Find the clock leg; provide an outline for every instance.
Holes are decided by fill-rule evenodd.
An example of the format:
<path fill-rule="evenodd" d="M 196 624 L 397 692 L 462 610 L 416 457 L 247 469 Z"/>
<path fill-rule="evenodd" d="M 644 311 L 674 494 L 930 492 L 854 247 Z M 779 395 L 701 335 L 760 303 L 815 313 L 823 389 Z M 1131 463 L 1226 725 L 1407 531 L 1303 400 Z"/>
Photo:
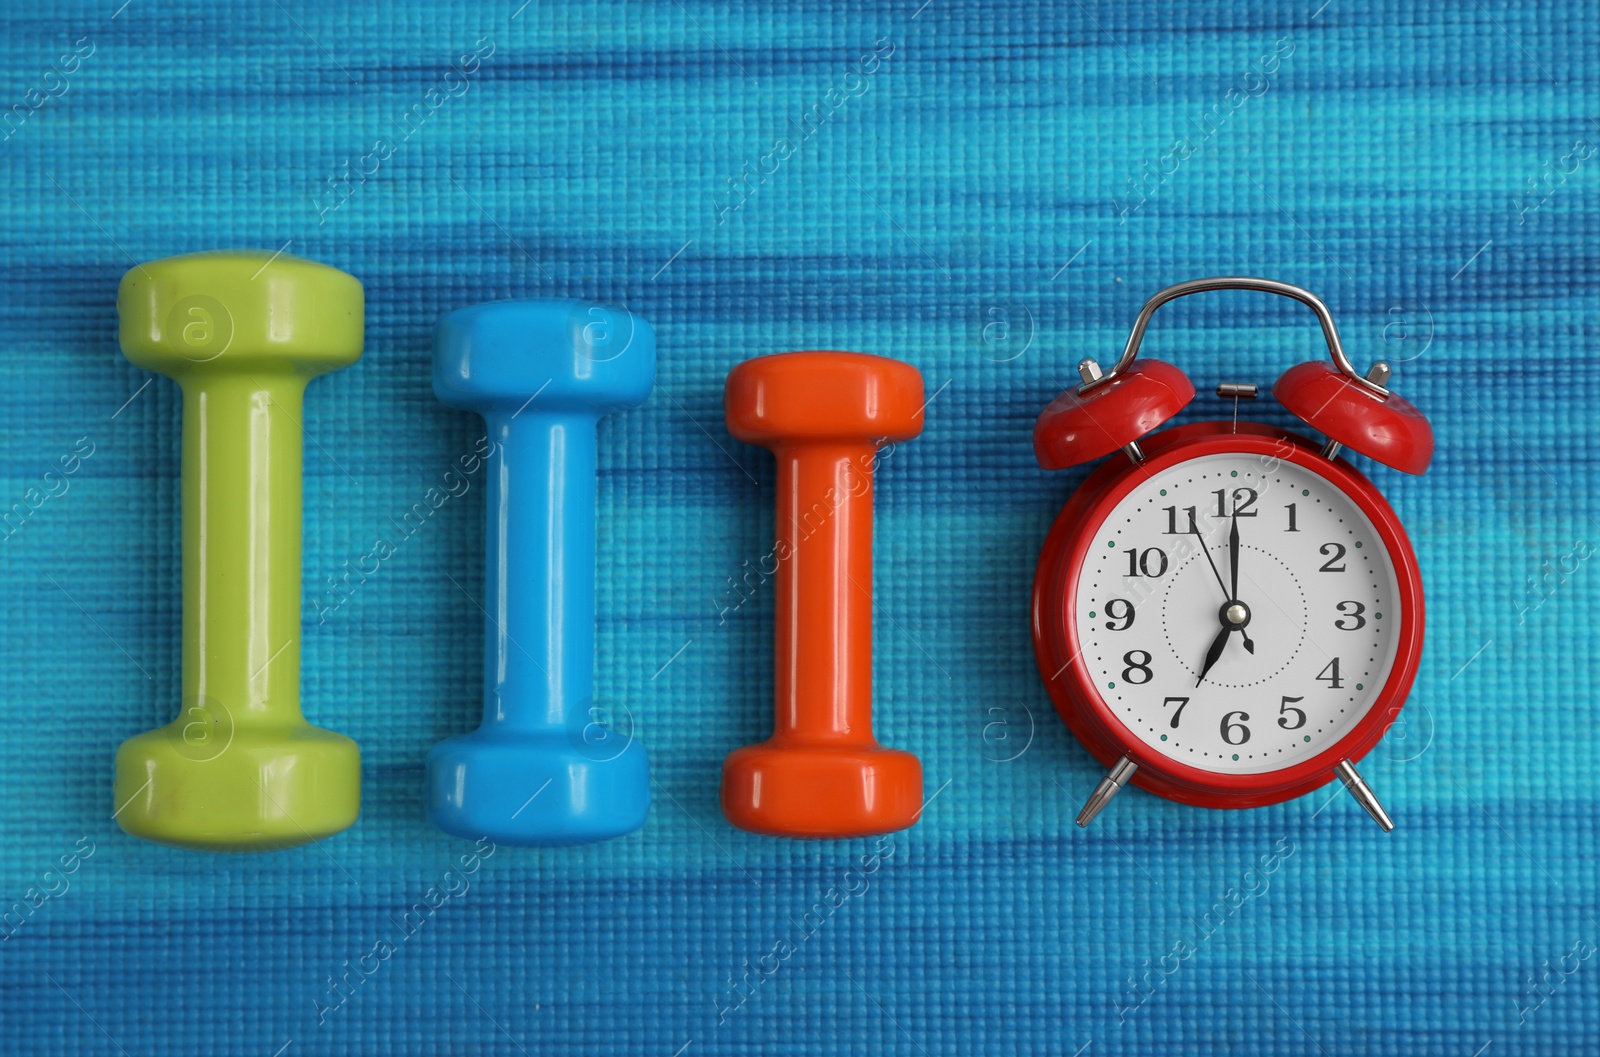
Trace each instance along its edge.
<path fill-rule="evenodd" d="M 1380 826 L 1386 833 L 1394 830 L 1394 824 L 1373 792 L 1359 774 L 1351 761 L 1343 760 L 1335 767 L 1335 772 L 1355 799 Z"/>
<path fill-rule="evenodd" d="M 1138 766 L 1131 758 L 1124 756 L 1117 761 L 1108 773 L 1100 782 L 1077 816 L 1076 823 L 1080 828 L 1086 827 L 1116 794 L 1131 778 Z"/>

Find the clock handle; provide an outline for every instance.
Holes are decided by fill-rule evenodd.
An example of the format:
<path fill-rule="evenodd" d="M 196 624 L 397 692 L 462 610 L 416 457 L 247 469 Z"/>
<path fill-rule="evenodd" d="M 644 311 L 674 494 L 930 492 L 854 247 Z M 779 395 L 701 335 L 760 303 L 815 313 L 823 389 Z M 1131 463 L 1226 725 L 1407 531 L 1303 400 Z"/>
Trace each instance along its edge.
<path fill-rule="evenodd" d="M 1079 368 L 1082 382 L 1078 390 L 1080 395 L 1107 384 L 1125 373 L 1134 363 L 1144 334 L 1155 311 L 1165 303 L 1195 293 L 1223 290 L 1249 290 L 1277 294 L 1303 303 L 1314 311 L 1320 323 L 1333 363 L 1341 375 L 1380 400 L 1387 398 L 1389 393 L 1380 381 L 1360 374 L 1344 351 L 1331 314 L 1323 302 L 1308 290 L 1279 281 L 1247 277 L 1213 277 L 1182 282 L 1161 290 L 1147 301 L 1136 320 L 1121 357 L 1109 371 L 1101 373 L 1097 364 L 1086 370 L 1089 361 Z"/>
<path fill-rule="evenodd" d="M 1394 824 L 1376 796 L 1357 771 L 1352 761 L 1344 759 L 1335 768 L 1335 772 L 1352 795 L 1385 832 L 1394 830 Z"/>

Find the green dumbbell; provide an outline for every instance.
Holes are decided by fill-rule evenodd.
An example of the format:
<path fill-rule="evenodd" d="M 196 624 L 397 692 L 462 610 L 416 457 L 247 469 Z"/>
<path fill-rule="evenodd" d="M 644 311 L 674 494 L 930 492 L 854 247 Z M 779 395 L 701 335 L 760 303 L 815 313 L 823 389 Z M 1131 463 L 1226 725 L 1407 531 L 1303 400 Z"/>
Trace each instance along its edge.
<path fill-rule="evenodd" d="M 344 272 L 305 259 L 253 251 L 190 254 L 136 266 L 123 277 L 118 294 L 121 347 L 130 362 L 176 379 L 182 388 L 182 712 L 172 723 L 124 741 L 116 756 L 114 795 L 119 825 L 133 835 L 168 844 L 224 851 L 287 847 L 328 836 L 353 824 L 359 812 L 360 756 L 355 741 L 305 722 L 299 702 L 303 396 L 309 378 L 355 363 L 362 351 L 364 300 L 361 283 Z"/>

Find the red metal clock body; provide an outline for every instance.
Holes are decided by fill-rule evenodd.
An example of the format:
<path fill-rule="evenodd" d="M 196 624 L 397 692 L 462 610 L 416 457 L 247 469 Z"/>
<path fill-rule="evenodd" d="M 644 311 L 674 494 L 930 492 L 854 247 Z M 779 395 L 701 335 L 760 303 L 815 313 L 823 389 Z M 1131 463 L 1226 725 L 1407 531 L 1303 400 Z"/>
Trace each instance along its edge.
<path fill-rule="evenodd" d="M 1186 424 L 1152 436 L 1144 447 L 1146 458 L 1138 464 L 1119 459 L 1100 466 L 1065 504 L 1046 539 L 1036 570 L 1032 607 L 1033 635 L 1037 662 L 1055 707 L 1073 734 L 1108 768 L 1125 755 L 1139 765 L 1131 784 L 1176 801 L 1211 808 L 1238 808 L 1268 805 L 1303 795 L 1333 780 L 1340 760 L 1360 761 L 1379 741 L 1401 709 L 1416 676 L 1424 638 L 1424 596 L 1415 554 L 1397 517 L 1374 485 L 1346 462 L 1324 458 L 1317 445 L 1298 435 L 1253 423 L 1221 421 Z M 1399 584 L 1399 627 L 1396 658 L 1377 697 L 1350 731 L 1314 756 L 1284 769 L 1246 774 L 1227 774 L 1186 765 L 1145 750 L 1107 702 L 1082 662 L 1083 647 L 1071 604 L 1088 554 L 1100 540 L 1099 530 L 1110 512 L 1139 483 L 1200 456 L 1223 452 L 1236 453 L 1305 468 L 1328 480 L 1350 497 L 1371 521 L 1393 561 Z"/>
<path fill-rule="evenodd" d="M 1422 413 L 1384 387 L 1390 371 L 1381 361 L 1363 377 L 1345 356 L 1327 308 L 1306 290 L 1268 280 L 1220 277 L 1169 286 L 1146 303 L 1120 360 L 1107 374 L 1091 359 L 1078 365 L 1083 384 L 1062 394 L 1038 417 L 1033 442 L 1041 464 L 1054 470 L 1120 451 L 1092 473 L 1062 509 L 1045 541 L 1035 576 L 1031 617 L 1036 659 L 1053 703 L 1072 732 L 1109 771 L 1077 819 L 1085 826 L 1127 783 L 1186 804 L 1220 808 L 1260 807 L 1303 795 L 1338 777 L 1384 830 L 1394 824 L 1355 768 L 1397 717 L 1416 678 L 1424 639 L 1424 598 L 1418 562 L 1399 519 L 1371 481 L 1338 455 L 1344 445 L 1404 472 L 1422 473 L 1433 455 L 1433 435 Z M 1281 377 L 1273 393 L 1286 408 L 1329 438 L 1321 444 L 1289 431 L 1239 420 L 1192 423 L 1152 433 L 1194 399 L 1194 387 L 1176 366 L 1135 356 L 1145 328 L 1159 305 L 1192 292 L 1253 289 L 1296 299 L 1317 311 L 1332 362 L 1300 364 Z M 1256 386 L 1225 384 L 1218 395 L 1254 399 Z"/>

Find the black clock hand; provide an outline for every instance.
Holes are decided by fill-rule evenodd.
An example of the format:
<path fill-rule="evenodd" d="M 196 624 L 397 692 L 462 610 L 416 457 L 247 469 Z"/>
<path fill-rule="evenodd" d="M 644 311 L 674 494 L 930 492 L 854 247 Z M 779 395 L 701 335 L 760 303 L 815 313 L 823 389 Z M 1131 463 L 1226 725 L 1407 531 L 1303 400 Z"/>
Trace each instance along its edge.
<path fill-rule="evenodd" d="M 1228 600 L 1238 602 L 1238 586 L 1240 541 L 1237 517 L 1237 509 L 1232 520 L 1229 542 L 1232 590 Z M 1255 651 L 1254 643 L 1245 629 L 1239 628 L 1244 646 L 1249 653 L 1253 655 Z"/>
<path fill-rule="evenodd" d="M 1196 682 L 1197 689 L 1203 681 L 1206 675 L 1218 661 L 1222 653 L 1229 635 L 1235 629 L 1225 624 L 1212 642 L 1208 649 L 1203 667 Z"/>
<path fill-rule="evenodd" d="M 1211 567 L 1219 585 L 1222 590 L 1226 600 L 1232 600 L 1228 594 L 1228 590 L 1222 579 L 1215 563 L 1210 554 L 1204 537 L 1192 519 L 1191 522 L 1191 531 L 1200 540 L 1202 551 Z"/>
<path fill-rule="evenodd" d="M 1239 597 L 1238 593 L 1239 561 L 1240 541 L 1236 511 L 1233 517 L 1229 539 L 1229 549 L 1231 569 L 1231 590 L 1228 595 L 1229 601 L 1237 601 Z"/>

